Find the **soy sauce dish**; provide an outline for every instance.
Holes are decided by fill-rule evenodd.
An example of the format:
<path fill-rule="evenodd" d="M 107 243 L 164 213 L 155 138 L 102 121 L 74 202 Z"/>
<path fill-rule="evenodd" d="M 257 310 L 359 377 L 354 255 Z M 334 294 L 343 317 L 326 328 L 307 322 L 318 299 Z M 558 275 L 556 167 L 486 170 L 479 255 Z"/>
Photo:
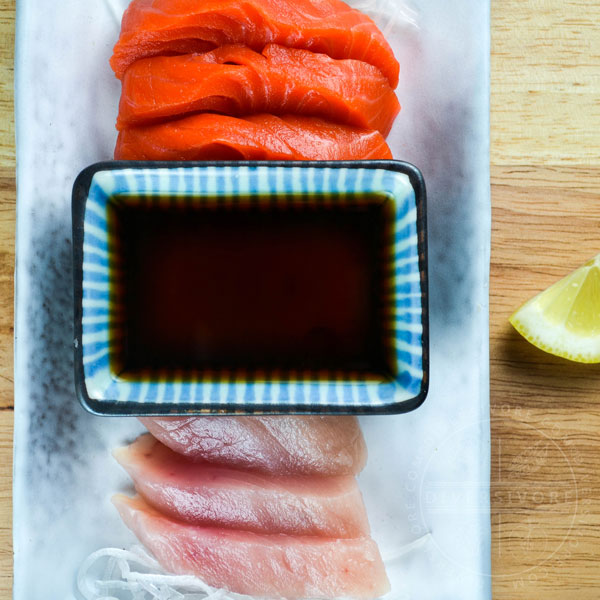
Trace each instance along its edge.
<path fill-rule="evenodd" d="M 416 409 L 426 397 L 428 385 L 428 317 L 425 188 L 421 173 L 412 165 L 397 161 L 307 162 L 255 162 L 173 163 L 114 162 L 94 164 L 80 173 L 74 185 L 72 198 L 75 319 L 75 375 L 77 395 L 85 408 L 97 415 L 131 415 L 253 413 L 400 413 Z"/>

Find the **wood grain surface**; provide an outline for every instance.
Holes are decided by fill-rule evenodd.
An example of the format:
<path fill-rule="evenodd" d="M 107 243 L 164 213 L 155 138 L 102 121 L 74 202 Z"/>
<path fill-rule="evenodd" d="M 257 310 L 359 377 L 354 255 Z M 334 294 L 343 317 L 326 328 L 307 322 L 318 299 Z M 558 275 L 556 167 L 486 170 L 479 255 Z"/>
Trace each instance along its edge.
<path fill-rule="evenodd" d="M 506 321 L 521 303 L 600 252 L 600 4 L 581 0 L 501 0 L 492 2 L 492 88 L 491 105 L 492 245 L 490 296 L 491 411 L 492 417 L 492 549 L 493 597 L 499 599 L 599 599 L 600 593 L 600 367 L 576 364 L 543 353 L 524 341 Z"/>
<path fill-rule="evenodd" d="M 491 478 L 493 585 L 493 599 L 597 600 L 600 596 L 600 367 L 572 364 L 535 349 L 514 332 L 506 319 L 523 302 L 600 251 L 600 4 L 581 0 L 492 0 L 492 71 L 491 132 L 492 202 L 493 218 L 490 303 L 492 474 Z M 13 286 L 15 205 L 13 91 L 14 0 L 0 0 L 0 598 L 11 597 L 11 471 L 13 384 Z"/>
<path fill-rule="evenodd" d="M 13 410 L 13 278 L 15 259 L 14 249 L 16 192 L 15 177 L 13 98 L 13 63 L 15 0 L 0 0 L 0 598 L 7 599 L 12 597 L 12 448 Z"/>

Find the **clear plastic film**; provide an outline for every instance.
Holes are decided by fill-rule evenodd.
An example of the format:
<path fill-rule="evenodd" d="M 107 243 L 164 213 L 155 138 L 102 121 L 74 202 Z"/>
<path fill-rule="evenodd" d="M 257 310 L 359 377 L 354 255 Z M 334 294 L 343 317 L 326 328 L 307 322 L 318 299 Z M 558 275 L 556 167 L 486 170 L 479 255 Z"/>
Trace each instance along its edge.
<path fill-rule="evenodd" d="M 371 17 L 377 24 L 385 37 L 393 30 L 396 31 L 405 28 L 419 29 L 419 14 L 412 2 L 400 0 L 358 0 L 351 3 L 352 6 Z"/>

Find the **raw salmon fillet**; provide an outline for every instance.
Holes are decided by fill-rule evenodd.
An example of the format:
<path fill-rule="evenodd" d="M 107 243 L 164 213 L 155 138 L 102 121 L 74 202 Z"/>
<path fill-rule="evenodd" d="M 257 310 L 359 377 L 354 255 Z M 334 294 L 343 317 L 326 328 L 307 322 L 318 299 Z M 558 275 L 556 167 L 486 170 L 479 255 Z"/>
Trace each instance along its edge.
<path fill-rule="evenodd" d="M 299 416 L 288 416 L 151 417 L 139 418 L 156 438 L 176 452 L 198 461 L 209 462 L 230 467 L 280 475 L 354 475 L 361 471 L 366 462 L 367 454 L 365 442 L 357 419 L 352 416 L 319 416 L 315 415 Z"/>
<path fill-rule="evenodd" d="M 149 434 L 145 434 L 129 446 L 114 451 L 113 455 L 133 479 L 137 491 L 147 502 L 166 515 L 192 524 L 250 531 L 269 534 L 280 533 L 341 538 L 369 537 L 369 527 L 365 507 L 354 476 L 324 477 L 276 477 L 224 468 L 203 463 L 195 463 L 174 452 L 159 442 Z"/>
<path fill-rule="evenodd" d="M 194 526 L 176 521 L 162 515 L 138 497 L 133 499 L 118 494 L 113 501 L 124 522 L 167 571 L 177 574 L 194 574 L 212 586 L 238 593 L 261 597 L 289 598 L 339 598 L 374 599 L 388 592 L 390 587 L 376 543 L 368 538 L 338 539 L 281 535 L 263 535 L 247 532 Z"/>
<path fill-rule="evenodd" d="M 340 59 L 351 58 L 364 61 L 379 68 L 394 89 L 398 82 L 399 66 L 390 47 L 377 27 L 369 17 L 338 0 L 133 0 L 125 12 L 122 21 L 120 37 L 114 48 L 111 65 L 118 78 L 122 79 L 128 67 L 137 60 L 151 56 L 204 51 L 227 44 L 242 44 L 260 52 L 267 43 L 276 43 L 284 46 L 309 50 Z"/>
<path fill-rule="evenodd" d="M 368 129 L 377 129 L 386 137 L 400 108 L 394 91 L 378 69 L 362 61 L 333 59 L 326 55 L 269 44 L 260 54 L 244 46 L 223 46 L 209 53 L 143 59 L 133 64 L 124 75 L 117 125 L 118 129 L 193 112 L 207 111 L 239 116 L 258 113 L 297 114 L 322 117 L 331 121 Z"/>
<path fill-rule="evenodd" d="M 209 113 L 204 113 L 158 124 L 128 128 L 119 132 L 114 155 L 115 159 L 133 160 L 328 160 L 377 159 L 392 159 L 392 154 L 380 132 L 331 123 L 315 117 L 286 116 L 280 117 L 265 114 L 248 116 L 244 119 Z"/>

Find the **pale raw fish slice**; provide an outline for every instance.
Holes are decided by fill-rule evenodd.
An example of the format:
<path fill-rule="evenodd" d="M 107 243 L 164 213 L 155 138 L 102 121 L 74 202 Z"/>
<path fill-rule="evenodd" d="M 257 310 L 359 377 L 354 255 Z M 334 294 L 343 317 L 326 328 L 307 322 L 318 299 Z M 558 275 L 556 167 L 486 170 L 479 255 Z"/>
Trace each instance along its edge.
<path fill-rule="evenodd" d="M 160 417 L 148 417 L 139 419 L 156 438 L 176 452 L 198 461 L 204 461 L 237 468 L 280 475 L 354 475 L 361 471 L 366 462 L 367 450 L 357 418 L 352 416 L 280 415 L 274 416 Z"/>
<path fill-rule="evenodd" d="M 260 52 L 267 43 L 276 43 L 287 47 L 300 48 L 329 55 L 333 58 L 350 58 L 364 61 L 377 67 L 388 79 L 394 89 L 398 83 L 399 65 L 389 45 L 381 32 L 370 18 L 339 0 L 133 0 L 125 12 L 122 21 L 120 37 L 114 48 L 111 65 L 119 80 L 123 77 L 127 68 L 137 60 L 151 56 L 196 52 L 228 44 L 242 44 Z"/>
<path fill-rule="evenodd" d="M 118 160 L 261 160 L 340 160 L 385 159 L 392 158 L 392 154 L 383 137 L 378 131 L 358 128 L 329 122 L 319 118 L 293 115 L 278 116 L 267 114 L 258 114 L 240 118 L 210 113 L 202 113 L 184 117 L 176 120 L 128 128 L 120 131 L 116 144 L 114 157 Z"/>
<path fill-rule="evenodd" d="M 370 538 L 342 539 L 280 535 L 265 535 L 226 529 L 200 527 L 179 522 L 164 516 L 138 497 L 132 499 L 118 494 L 112 499 L 125 523 L 165 569 L 176 574 L 193 574 L 214 587 L 226 589 L 232 592 L 261 597 L 296 599 L 300 598 L 329 599 L 342 597 L 360 600 L 374 599 L 388 592 L 390 587 L 376 543 Z"/>
<path fill-rule="evenodd" d="M 270 44 L 260 53 L 239 45 L 223 46 L 211 52 L 178 56 L 156 57 L 139 60 L 128 69 L 124 77 L 117 125 L 118 129 L 201 111 L 239 116 L 260 113 L 285 114 L 299 114 L 318 117 L 366 129 L 376 129 L 386 137 L 401 107 L 387 80 L 376 67 L 358 60 L 335 60 L 326 55 Z"/>
<path fill-rule="evenodd" d="M 197 525 L 223 527 L 271 534 L 278 533 L 344 538 L 369 536 L 369 527 L 365 507 L 354 476 L 322 477 L 291 476 L 277 477 L 219 467 L 203 463 L 194 463 L 166 447 L 149 434 L 144 434 L 129 446 L 113 451 L 115 458 L 127 471 L 134 481 L 136 489 L 145 500 L 163 513 L 177 519 Z"/>

